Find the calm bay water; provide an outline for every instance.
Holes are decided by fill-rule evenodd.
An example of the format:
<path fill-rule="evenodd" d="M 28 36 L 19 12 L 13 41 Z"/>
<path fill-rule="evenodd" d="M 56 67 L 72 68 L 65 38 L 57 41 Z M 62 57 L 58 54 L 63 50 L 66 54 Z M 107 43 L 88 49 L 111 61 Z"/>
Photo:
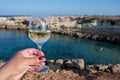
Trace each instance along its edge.
<path fill-rule="evenodd" d="M 83 58 L 87 64 L 101 64 L 99 63 L 105 64 L 109 63 L 114 64 L 120 63 L 120 45 L 118 45 L 107 43 L 95 41 L 92 41 L 79 38 L 76 38 L 68 36 L 58 35 L 56 34 L 52 34 L 50 40 L 44 44 L 42 49 L 45 54 L 45 57 L 48 59 L 72 59 Z M 23 31 L 5 30 L 1 30 L 0 33 L 0 59 L 3 60 L 7 60 L 11 58 L 14 54 L 20 50 L 27 48 L 37 48 L 36 44 L 32 42 L 29 38 L 27 34 L 27 31 Z"/>

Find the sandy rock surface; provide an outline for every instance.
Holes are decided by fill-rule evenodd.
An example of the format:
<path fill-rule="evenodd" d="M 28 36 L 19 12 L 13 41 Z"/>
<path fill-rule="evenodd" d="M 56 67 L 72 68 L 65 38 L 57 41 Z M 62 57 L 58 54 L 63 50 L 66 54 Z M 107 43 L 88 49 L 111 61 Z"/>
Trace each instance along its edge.
<path fill-rule="evenodd" d="M 106 73 L 101 72 L 93 73 L 87 73 L 84 71 L 70 70 L 58 70 L 54 72 L 55 71 L 49 70 L 47 73 L 43 74 L 41 74 L 33 72 L 29 72 L 24 75 L 21 80 L 120 80 L 120 74 L 116 74 Z"/>

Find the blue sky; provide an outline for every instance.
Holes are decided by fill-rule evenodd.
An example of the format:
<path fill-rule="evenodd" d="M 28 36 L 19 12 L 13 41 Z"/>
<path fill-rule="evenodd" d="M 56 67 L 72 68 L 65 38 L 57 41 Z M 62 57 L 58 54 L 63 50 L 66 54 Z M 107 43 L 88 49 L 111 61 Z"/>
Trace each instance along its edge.
<path fill-rule="evenodd" d="M 120 0 L 0 0 L 0 15 L 31 15 L 38 14 L 55 15 L 120 15 Z"/>

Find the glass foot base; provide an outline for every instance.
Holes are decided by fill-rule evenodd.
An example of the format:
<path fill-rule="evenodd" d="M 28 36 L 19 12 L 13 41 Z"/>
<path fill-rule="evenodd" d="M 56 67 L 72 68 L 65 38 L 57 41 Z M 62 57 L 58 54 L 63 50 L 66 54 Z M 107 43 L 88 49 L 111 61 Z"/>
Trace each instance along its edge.
<path fill-rule="evenodd" d="M 40 70 L 39 73 L 42 74 L 48 71 L 49 69 L 49 67 L 47 66 L 39 66 Z"/>

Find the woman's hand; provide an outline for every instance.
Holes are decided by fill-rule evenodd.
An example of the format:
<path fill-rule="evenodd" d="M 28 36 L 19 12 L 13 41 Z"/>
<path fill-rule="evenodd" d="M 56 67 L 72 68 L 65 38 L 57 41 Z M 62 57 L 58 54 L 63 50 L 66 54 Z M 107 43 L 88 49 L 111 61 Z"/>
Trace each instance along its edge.
<path fill-rule="evenodd" d="M 22 50 L 20 51 L 14 56 L 4 65 L 0 68 L 0 77 L 1 75 L 0 80 L 19 80 L 29 69 L 29 71 L 31 70 L 35 70 L 35 67 L 31 66 L 32 65 L 44 65 L 45 63 L 45 58 L 43 58 L 44 54 L 38 50 L 33 48 L 29 48 L 29 49 Z"/>

